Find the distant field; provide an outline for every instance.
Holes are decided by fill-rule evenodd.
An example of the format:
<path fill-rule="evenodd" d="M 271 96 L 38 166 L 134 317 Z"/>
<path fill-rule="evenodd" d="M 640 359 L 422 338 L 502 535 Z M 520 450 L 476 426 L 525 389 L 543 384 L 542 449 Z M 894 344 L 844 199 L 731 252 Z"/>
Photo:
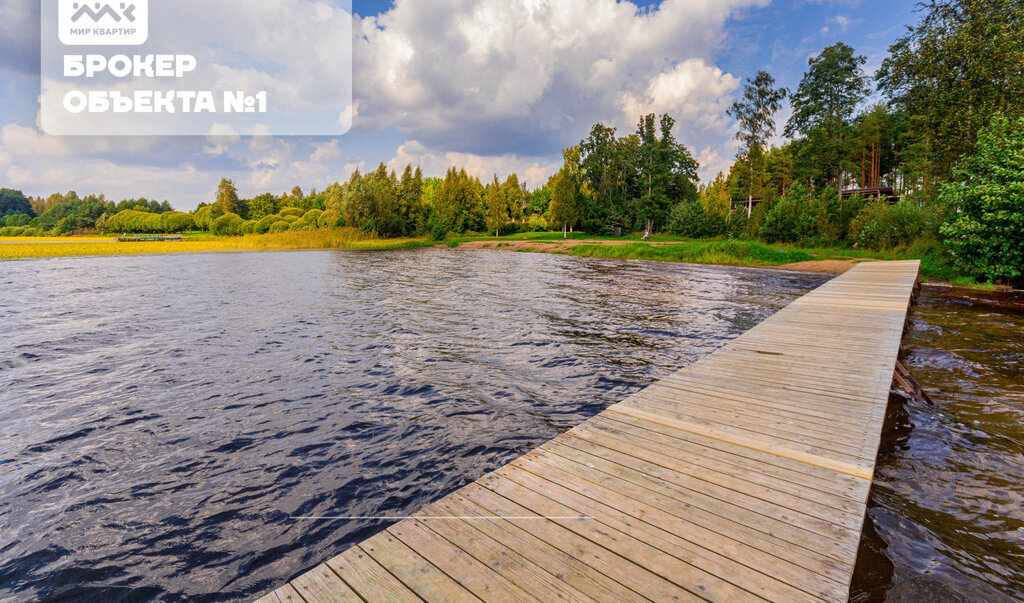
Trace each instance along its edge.
<path fill-rule="evenodd" d="M 185 241 L 151 242 L 118 242 L 108 237 L 80 237 L 27 239 L 23 238 L 0 238 L 0 259 L 17 259 L 85 256 L 244 251 L 319 249 L 389 249 L 433 245 L 422 239 L 378 239 L 352 229 L 330 229 L 332 230 L 298 231 L 260 235 L 249 235 L 238 237 L 214 237 L 204 232 L 202 237 L 190 238 Z"/>
<path fill-rule="evenodd" d="M 749 266 L 777 266 L 805 262 L 843 261 L 873 259 L 881 260 L 922 259 L 922 274 L 926 279 L 966 286 L 977 286 L 974 280 L 958 274 L 946 260 L 927 252 L 904 251 L 878 252 L 841 248 L 802 248 L 791 245 L 769 245 L 757 242 L 715 239 L 697 240 L 662 234 L 656 235 L 646 244 L 637 233 L 619 238 L 590 236 L 580 233 L 571 233 L 565 238 L 561 232 L 532 232 L 501 237 L 485 236 L 451 237 L 443 243 L 450 247 L 487 247 L 521 251 L 546 252 L 592 257 Z M 380 239 L 354 229 L 341 228 L 234 237 L 216 237 L 208 233 L 186 233 L 186 242 L 118 242 L 111 236 L 47 237 L 42 238 L 0 237 L 0 260 L 57 257 L 175 253 L 334 249 L 373 250 L 424 247 L 439 244 L 424 238 Z"/>

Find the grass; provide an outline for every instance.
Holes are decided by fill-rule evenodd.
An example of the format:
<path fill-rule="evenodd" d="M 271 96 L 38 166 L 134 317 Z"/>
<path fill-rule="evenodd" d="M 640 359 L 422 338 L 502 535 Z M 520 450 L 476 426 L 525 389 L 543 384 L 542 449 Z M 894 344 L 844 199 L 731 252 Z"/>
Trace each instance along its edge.
<path fill-rule="evenodd" d="M 750 241 L 708 241 L 691 240 L 654 246 L 646 243 L 630 243 L 623 245 L 576 245 L 565 252 L 575 256 L 698 263 L 707 264 L 755 266 L 773 266 L 815 260 L 814 256 L 802 251 L 783 249 Z"/>
<path fill-rule="evenodd" d="M 769 245 L 753 241 L 686 239 L 661 233 L 652 237 L 653 245 L 641 241 L 642 235 L 636 232 L 623 238 L 591 236 L 581 233 L 571 233 L 564 239 L 562 232 L 531 232 L 500 237 L 470 235 L 450 238 L 442 243 L 452 248 L 468 242 L 497 242 L 499 247 L 512 247 L 511 242 L 535 243 L 527 251 L 545 251 L 576 256 L 746 266 L 776 266 L 804 261 L 865 259 L 884 260 L 921 259 L 923 277 L 927 280 L 978 288 L 995 288 L 959 274 L 943 253 L 933 244 L 911 245 L 908 249 L 881 252 L 844 248 L 803 248 L 787 244 Z M 439 244 L 423 238 L 380 239 L 354 229 L 340 228 L 235 237 L 215 237 L 207 233 L 186 233 L 187 240 L 182 242 L 147 242 L 117 243 L 113 237 L 87 236 L 34 238 L 12 237 L 0 238 L 0 260 L 32 258 L 173 253 L 330 249 L 375 250 L 427 247 Z M 561 244 L 576 243 L 568 248 Z"/>
<path fill-rule="evenodd" d="M 992 289 L 992 285 L 980 284 L 973 278 L 960 274 L 936 243 L 916 243 L 905 249 L 885 251 L 872 251 L 839 247 L 803 247 L 786 244 L 769 245 L 759 242 L 716 239 L 708 240 L 687 239 L 668 234 L 658 234 L 651 237 L 653 245 L 643 242 L 641 233 L 634 233 L 620 238 L 571 233 L 564 239 L 561 232 L 532 232 L 501 237 L 485 236 L 467 236 L 448 239 L 444 243 L 454 248 L 463 243 L 479 241 L 490 242 L 524 241 L 538 244 L 522 251 L 547 251 L 577 256 L 730 265 L 761 266 L 777 266 L 796 262 L 830 260 L 897 260 L 920 259 L 923 280 L 945 282 L 959 286 Z M 557 243 L 578 243 L 569 247 Z M 544 244 L 552 244 L 551 250 L 544 249 Z M 615 241 L 616 245 L 600 244 Z"/>
<path fill-rule="evenodd" d="M 72 243 L 83 238 L 49 238 L 36 240 L 17 238 L 2 238 L 0 243 L 32 241 L 28 243 L 14 245 L 0 244 L 0 260 L 15 259 L 84 256 L 131 255 L 174 253 L 252 251 L 333 249 L 366 250 L 397 249 L 434 245 L 423 239 L 379 239 L 353 229 L 329 229 L 310 231 L 290 231 L 281 233 L 235 237 L 219 237 L 205 236 L 180 242 L 131 242 L 119 243 L 109 239 L 85 243 Z"/>

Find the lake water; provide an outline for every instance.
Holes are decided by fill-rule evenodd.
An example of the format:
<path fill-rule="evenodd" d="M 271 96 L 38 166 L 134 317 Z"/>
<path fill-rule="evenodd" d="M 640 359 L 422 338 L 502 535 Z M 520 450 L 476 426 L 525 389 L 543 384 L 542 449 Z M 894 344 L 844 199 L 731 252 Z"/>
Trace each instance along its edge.
<path fill-rule="evenodd" d="M 525 452 L 652 382 L 707 354 L 826 280 L 822 276 L 744 269 L 584 259 L 550 255 L 428 249 L 390 252 L 311 252 L 90 258 L 0 263 L 0 540 L 0 599 L 245 600 L 268 590 L 387 526 L 387 521 L 307 519 L 301 517 L 406 515 Z M 926 296 L 909 338 L 911 368 L 940 404 L 933 409 L 895 399 L 892 434 L 883 450 L 852 595 L 864 601 L 895 593 L 966 592 L 1021 596 L 1022 419 L 1020 316 Z"/>

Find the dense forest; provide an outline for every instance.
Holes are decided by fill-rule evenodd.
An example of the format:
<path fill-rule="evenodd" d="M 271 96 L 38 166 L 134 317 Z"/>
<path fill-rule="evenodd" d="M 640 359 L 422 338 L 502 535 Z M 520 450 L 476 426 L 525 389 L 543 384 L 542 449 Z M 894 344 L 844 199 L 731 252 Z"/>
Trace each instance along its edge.
<path fill-rule="evenodd" d="M 202 230 L 225 236 L 348 226 L 386 237 L 427 236 L 439 241 L 452 233 L 508 233 L 543 230 L 578 230 L 595 235 L 639 231 L 666 232 L 693 238 L 723 237 L 824 247 L 843 246 L 941 256 L 977 279 L 1018 284 L 1024 282 L 1024 39 L 1017 29 L 1024 20 L 1024 4 L 1016 0 L 932 0 L 920 6 L 921 20 L 896 41 L 875 76 L 865 74 L 865 58 L 840 41 L 809 60 L 806 72 L 795 90 L 780 88 L 771 74 L 761 71 L 750 76 L 728 114 L 737 122 L 740 150 L 730 170 L 700 184 L 694 155 L 673 136 L 677 124 L 671 116 L 641 115 L 635 130 L 621 137 L 614 128 L 598 123 L 580 143 L 564 150 L 562 167 L 546 184 L 529 191 L 515 174 L 485 183 L 455 167 L 442 178 L 425 176 L 411 165 L 399 176 L 384 166 L 306 195 L 298 186 L 288 193 L 241 198 L 231 180 L 222 180 L 215 198 L 190 213 L 173 212 L 169 204 L 143 199 L 108 201 L 101 195 L 56 194 L 44 199 L 29 199 L 16 190 L 0 189 L 0 236 L 34 236 L 96 230 L 104 232 L 180 232 Z M 787 101 L 793 111 L 786 124 L 776 124 L 775 117 Z"/>

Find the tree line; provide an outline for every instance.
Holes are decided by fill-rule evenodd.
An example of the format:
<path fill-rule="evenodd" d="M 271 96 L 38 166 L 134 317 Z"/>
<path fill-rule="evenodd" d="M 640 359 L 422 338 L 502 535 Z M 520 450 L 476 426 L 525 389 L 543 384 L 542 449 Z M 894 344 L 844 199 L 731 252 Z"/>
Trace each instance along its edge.
<path fill-rule="evenodd" d="M 0 234 L 53 232 L 62 233 L 92 228 L 110 232 L 179 232 L 196 229 L 226 236 L 345 226 L 387 237 L 431 237 L 437 240 L 466 232 L 500 234 L 537 230 L 579 230 L 596 235 L 663 231 L 696 238 L 725 237 L 809 245 L 893 249 L 950 260 L 973 277 L 1020 284 L 1024 275 L 1024 141 L 1024 39 L 1017 30 L 1024 17 L 1024 5 L 1016 0 L 932 0 L 920 6 L 921 19 L 894 43 L 874 78 L 864 73 L 865 57 L 840 41 L 812 57 L 795 91 L 779 87 L 771 74 L 761 70 L 745 80 L 741 94 L 727 112 L 738 124 L 739 151 L 729 171 L 699 184 L 695 156 L 674 136 L 676 122 L 670 115 L 641 115 L 634 131 L 624 135 L 604 124 L 595 124 L 585 139 L 563 151 L 563 165 L 547 182 L 529 191 L 516 174 L 483 183 L 463 169 L 452 168 L 442 177 L 425 177 L 419 168 L 407 165 L 400 175 L 384 166 L 306 194 L 299 187 L 279 195 L 266 193 L 244 200 L 230 180 L 222 180 L 214 199 L 189 213 L 172 212 L 168 203 L 134 198 L 115 203 L 94 195 L 79 199 L 75 192 L 35 200 L 5 188 L 0 193 Z M 793 110 L 776 145 L 776 115 L 787 100 Z M 893 189 L 884 195 L 903 199 L 895 204 L 876 200 L 880 189 Z"/>

